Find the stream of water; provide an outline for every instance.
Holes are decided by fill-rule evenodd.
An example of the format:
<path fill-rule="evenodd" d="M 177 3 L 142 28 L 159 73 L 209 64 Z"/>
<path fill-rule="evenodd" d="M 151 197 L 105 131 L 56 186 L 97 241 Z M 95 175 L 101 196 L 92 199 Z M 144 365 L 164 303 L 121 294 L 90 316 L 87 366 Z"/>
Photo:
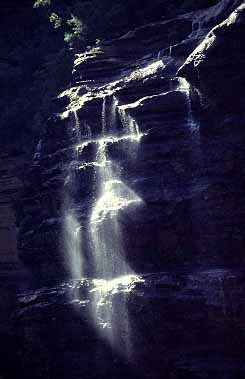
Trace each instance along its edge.
<path fill-rule="evenodd" d="M 124 354 L 129 351 L 129 328 L 126 299 L 121 299 L 121 316 L 120 327 L 121 333 L 119 333 L 119 325 L 115 325 L 115 310 L 113 306 L 113 297 L 119 288 L 126 294 L 137 277 L 126 261 L 120 221 L 121 212 L 133 205 L 137 205 L 142 201 L 136 193 L 126 185 L 121 175 L 121 168 L 111 157 L 109 151 L 110 146 L 119 144 L 124 141 L 128 145 L 133 145 L 134 152 L 140 142 L 141 134 L 137 122 L 124 110 L 119 108 L 117 97 L 103 97 L 101 113 L 101 137 L 93 138 L 91 128 L 86 124 L 82 135 L 78 114 L 74 110 L 74 124 L 71 128 L 74 145 L 74 149 L 72 161 L 68 166 L 64 192 L 64 245 L 70 273 L 72 279 L 81 279 L 87 276 L 86 268 L 87 264 L 83 248 L 83 231 L 87 230 L 89 237 L 90 252 L 93 265 L 94 289 L 91 293 L 92 312 L 91 316 L 95 325 L 103 336 L 117 349 L 121 350 L 123 345 Z M 79 167 L 83 169 L 94 166 L 94 178 L 96 187 L 96 194 L 89 219 L 88 225 L 81 225 L 73 196 L 76 191 L 76 171 Z M 83 161 L 84 149 L 91 144 L 95 147 L 95 160 L 91 162 Z M 118 122 L 121 126 L 122 132 L 118 133 Z M 132 149 L 127 148 L 127 152 L 131 157 Z M 118 337 L 123 334 L 123 341 Z"/>

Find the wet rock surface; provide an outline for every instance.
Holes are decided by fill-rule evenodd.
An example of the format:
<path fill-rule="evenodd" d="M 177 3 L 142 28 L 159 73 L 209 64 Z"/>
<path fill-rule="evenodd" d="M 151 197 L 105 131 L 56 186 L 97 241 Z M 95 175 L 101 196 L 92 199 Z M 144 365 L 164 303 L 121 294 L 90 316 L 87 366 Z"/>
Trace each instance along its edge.
<path fill-rule="evenodd" d="M 224 269 L 188 272 L 180 270 L 136 277 L 119 278 L 111 282 L 87 280 L 66 283 L 53 287 L 30 291 L 19 296 L 19 310 L 13 315 L 13 328 L 15 335 L 15 352 L 17 360 L 13 368 L 13 377 L 19 377 L 19 372 L 25 372 L 25 378 L 103 378 L 107 377 L 152 378 L 243 378 L 244 372 L 244 272 Z"/>
<path fill-rule="evenodd" d="M 144 25 L 114 40 L 101 43 L 75 58 L 72 86 L 55 101 L 58 113 L 49 119 L 26 175 L 22 199 L 18 212 L 20 228 L 18 245 L 21 259 L 33 271 L 37 289 L 20 295 L 18 308 L 14 315 L 9 338 L 3 356 L 10 350 L 14 351 L 16 366 L 7 363 L 3 366 L 6 378 L 17 378 L 22 370 L 27 378 L 105 378 L 198 379 L 205 378 L 237 379 L 244 377 L 244 273 L 241 269 L 244 262 L 244 227 L 245 223 L 244 180 L 244 118 L 242 88 L 244 74 L 241 68 L 243 60 L 243 6 L 241 1 L 224 0 L 210 8 L 180 15 L 174 19 Z M 55 285 L 67 277 L 90 278 Z M 204 41 L 216 37 L 212 46 Z M 239 82 L 237 92 L 230 89 Z M 129 274 L 122 279 L 120 274 Z"/>
<path fill-rule="evenodd" d="M 68 193 L 73 200 L 72 208 L 83 229 L 85 255 L 90 256 L 89 223 L 99 188 L 97 153 L 100 139 L 105 138 L 107 160 L 113 162 L 113 170 L 121 181 L 141 199 L 141 203 L 117 210 L 126 259 L 135 272 L 162 270 L 167 266 L 182 264 L 192 266 L 223 264 L 238 265 L 243 261 L 244 229 L 243 173 L 244 169 L 244 137 L 242 101 L 241 91 L 230 92 L 236 80 L 241 88 L 243 81 L 243 72 L 240 68 L 243 61 L 243 6 L 241 2 L 221 1 L 213 7 L 181 15 L 175 19 L 148 24 L 129 32 L 120 38 L 97 45 L 83 54 L 78 55 L 75 61 L 73 87 L 63 93 L 60 97 L 60 113 L 50 118 L 43 136 L 40 152 L 36 153 L 33 164 L 27 173 L 20 214 L 19 250 L 23 261 L 39 271 L 41 277 L 57 276 L 57 272 L 67 272 L 63 239 L 64 198 Z M 205 48 L 207 36 L 215 36 L 215 43 Z M 70 102 L 66 111 L 63 104 Z M 181 66 L 179 74 L 175 71 Z M 190 83 L 181 76 L 186 76 Z"/>
<path fill-rule="evenodd" d="M 243 112 L 243 103 L 242 96 L 244 85 L 244 79 L 240 74 L 240 69 L 244 64 L 244 45 L 243 41 L 245 12 L 244 3 L 239 6 L 222 22 L 214 27 L 208 34 L 201 45 L 196 48 L 184 64 L 179 71 L 180 75 L 185 75 L 192 78 L 197 84 L 206 99 L 206 107 L 219 114 L 222 108 L 227 113 Z M 232 88 L 236 89 L 236 96 L 231 96 Z M 222 90 L 226 87 L 226 91 Z"/>

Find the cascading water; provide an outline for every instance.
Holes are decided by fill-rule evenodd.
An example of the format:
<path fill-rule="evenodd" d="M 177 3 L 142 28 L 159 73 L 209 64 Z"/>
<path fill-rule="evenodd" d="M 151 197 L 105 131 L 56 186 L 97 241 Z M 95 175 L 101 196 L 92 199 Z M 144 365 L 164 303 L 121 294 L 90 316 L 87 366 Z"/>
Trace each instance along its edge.
<path fill-rule="evenodd" d="M 79 118 L 77 114 L 77 112 L 75 109 L 73 113 L 74 115 L 75 122 L 74 124 L 74 128 L 76 136 L 76 141 L 79 143 L 81 139 L 81 134 L 80 123 Z"/>
<path fill-rule="evenodd" d="M 128 360 L 132 359 L 133 353 L 131 345 L 131 329 L 128 314 L 127 294 L 131 291 L 135 284 L 143 280 L 134 275 L 126 275 L 107 281 L 109 280 L 94 279 L 94 288 L 91 292 L 93 299 L 93 314 L 94 320 L 99 329 L 102 336 L 109 341 L 111 346 L 117 350 L 121 354 L 125 356 Z"/>
<path fill-rule="evenodd" d="M 98 141 L 98 148 L 96 160 L 97 166 L 97 178 L 99 185 L 99 197 L 92 210 L 90 224 L 91 222 L 91 237 L 93 245 L 93 256 L 95 264 L 95 268 L 96 276 L 103 279 L 111 279 L 119 275 L 127 274 L 127 269 L 124 264 L 123 257 L 122 244 L 119 227 L 117 219 L 117 213 L 120 208 L 120 202 L 118 194 L 118 191 L 121 183 L 117 180 L 112 168 L 112 162 L 107 159 L 107 142 L 102 141 Z"/>
<path fill-rule="evenodd" d="M 142 134 L 141 132 L 140 134 L 139 126 L 135 119 L 128 113 L 127 109 L 123 106 L 119 106 L 118 109 L 121 123 L 125 131 L 131 138 L 132 143 L 128 144 L 125 144 L 125 150 L 127 153 L 131 158 L 132 159 L 136 159 L 140 140 L 141 140 Z"/>
<path fill-rule="evenodd" d="M 116 97 L 114 96 L 113 95 L 111 99 L 108 97 L 104 96 L 103 99 L 102 106 L 101 119 L 102 131 L 102 135 L 105 136 L 110 132 L 115 132 L 116 124 L 117 113 L 118 101 Z M 110 130 L 107 129 L 109 128 Z"/>
<path fill-rule="evenodd" d="M 80 279 L 82 276 L 82 268 L 81 245 L 81 228 L 76 216 L 75 212 L 71 208 L 71 202 L 67 199 L 67 203 L 65 207 L 67 210 L 64 217 L 64 243 L 65 249 L 67 253 L 69 261 L 69 266 L 72 279 Z"/>
<path fill-rule="evenodd" d="M 136 121 L 136 120 L 132 118 L 126 110 L 124 106 L 119 106 L 118 108 L 121 122 L 126 133 L 130 135 L 136 142 L 139 142 L 142 136 L 141 132 L 140 134 L 139 126 Z"/>
<path fill-rule="evenodd" d="M 188 125 L 190 129 L 191 132 L 195 132 L 199 130 L 199 125 L 195 120 L 193 116 L 192 106 L 191 99 L 191 88 L 189 83 L 186 79 L 182 77 L 178 77 L 178 81 L 179 85 L 178 86 L 178 90 L 185 93 L 186 97 L 187 107 L 187 113 L 188 111 L 187 119 Z"/>
<path fill-rule="evenodd" d="M 102 134 L 105 135 L 106 133 L 106 96 L 103 97 L 102 110 L 101 118 L 102 120 Z"/>
<path fill-rule="evenodd" d="M 36 150 L 33 157 L 33 160 L 36 161 L 40 160 L 41 156 L 42 144 L 42 139 L 40 139 L 37 145 Z"/>
<path fill-rule="evenodd" d="M 130 335 L 125 296 L 121 299 L 120 306 L 120 315 L 123 317 L 119 323 L 115 316 L 118 312 L 113 305 L 113 299 L 118 287 L 124 288 L 125 294 L 129 289 L 131 283 L 137 279 L 125 259 L 120 221 L 120 213 L 129 206 L 134 203 L 138 203 L 142 200 L 120 179 L 120 169 L 113 161 L 109 159 L 108 148 L 110 144 L 117 143 L 121 140 L 125 139 L 133 139 L 137 136 L 139 142 L 139 128 L 135 121 L 125 117 L 123 126 L 127 134 L 125 137 L 107 136 L 97 141 L 96 168 L 97 166 L 96 174 L 99 187 L 99 195 L 93 207 L 90 220 L 90 226 L 93 260 L 95 268 L 95 274 L 98 279 L 95 280 L 95 288 L 92 293 L 93 315 L 94 320 L 102 334 L 111 344 L 120 350 L 124 350 L 124 354 L 130 355 Z M 104 136 L 115 128 L 118 99 L 113 98 L 111 105 L 111 109 L 106 112 L 103 100 L 102 113 L 102 128 Z M 105 116 L 106 113 L 110 116 L 105 123 Z"/>
<path fill-rule="evenodd" d="M 84 125 L 84 131 L 83 138 L 90 139 L 92 138 L 92 133 L 91 128 L 87 122 L 85 120 Z"/>
<path fill-rule="evenodd" d="M 119 108 L 117 97 L 103 97 L 101 115 L 102 137 L 92 139 L 91 129 L 85 122 L 82 135 L 78 115 L 74 110 L 74 123 L 71 129 L 75 147 L 74 153 L 67 172 L 64 195 L 64 244 L 69 263 L 70 274 L 73 279 L 80 279 L 86 275 L 84 267 L 87 267 L 86 259 L 82 251 L 82 232 L 85 225 L 81 226 L 74 198 L 76 191 L 76 170 L 93 167 L 95 171 L 94 177 L 98 194 L 92 207 L 89 223 L 86 227 L 88 231 L 90 258 L 93 263 L 92 271 L 94 278 L 94 288 L 91 292 L 91 315 L 102 336 L 108 340 L 117 350 L 123 350 L 125 354 L 129 354 L 130 337 L 130 331 L 127 313 L 126 294 L 137 279 L 134 273 L 126 262 L 120 220 L 120 216 L 130 206 L 141 202 L 140 198 L 124 183 L 121 177 L 121 169 L 110 157 L 109 148 L 124 141 L 133 145 L 138 144 L 142 135 L 139 130 L 138 124 L 126 111 Z M 80 162 L 86 149 L 92 143 L 96 148 L 95 162 Z M 116 292 L 124 293 L 120 303 L 120 314 L 123 318 L 117 319 L 118 310 L 112 302 Z M 118 133 L 117 126 L 118 112 L 123 129 L 123 133 Z"/>
<path fill-rule="evenodd" d="M 140 198 L 130 189 L 124 184 L 120 178 L 120 170 L 113 161 L 108 158 L 108 148 L 109 144 L 118 142 L 121 137 L 107 138 L 97 140 L 97 153 L 96 157 L 97 169 L 97 177 L 99 188 L 99 196 L 93 207 L 90 220 L 91 226 L 91 236 L 93 244 L 93 251 L 97 277 L 111 279 L 120 275 L 129 274 L 131 270 L 127 266 L 123 257 L 123 242 L 121 239 L 121 233 L 118 219 L 120 211 L 133 203 L 140 201 Z M 123 124 L 129 136 L 140 138 L 139 128 L 136 122 L 124 113 Z M 111 131 L 114 125 L 105 122 L 105 116 L 106 110 L 104 107 L 105 102 L 103 99 L 102 114 L 102 122 L 104 134 Z M 116 115 L 115 104 L 117 104 L 117 100 L 113 99 L 112 105 L 110 113 L 113 116 L 107 121 L 115 122 Z M 105 128 L 108 127 L 108 131 Z"/>
<path fill-rule="evenodd" d="M 72 197 L 76 179 L 73 175 L 76 171 L 76 165 L 80 164 L 79 157 L 83 156 L 83 149 L 90 144 L 93 144 L 96 150 L 94 162 L 83 162 L 83 170 L 93 165 L 95 172 L 94 176 L 97 188 L 97 195 L 91 210 L 89 221 L 88 230 L 91 259 L 93 263 L 94 287 L 91 291 L 91 315 L 100 332 L 113 346 L 122 348 L 129 353 L 130 349 L 130 325 L 127 313 L 126 295 L 120 301 L 120 309 L 122 320 L 118 323 L 116 317 L 117 311 L 113 302 L 114 296 L 120 286 L 126 294 L 130 290 L 130 285 L 138 279 L 126 261 L 123 243 L 123 235 L 121 227 L 121 218 L 129 206 L 136 205 L 142 201 L 123 181 L 121 177 L 121 169 L 111 157 L 110 153 L 112 146 L 118 144 L 117 148 L 126 150 L 130 158 L 133 159 L 131 147 L 135 153 L 142 135 L 137 122 L 129 113 L 127 106 L 120 106 L 116 97 L 104 96 L 102 100 L 101 117 L 101 137 L 93 139 L 90 127 L 84 123 L 84 132 L 81 136 L 79 120 L 76 111 L 74 114 L 76 143 L 79 150 L 75 163 L 71 164 L 68 171 L 67 180 L 70 188 L 67 192 L 65 207 L 65 224 L 66 248 L 70 262 L 70 268 L 73 278 L 82 278 L 85 274 L 83 267 L 83 255 L 81 250 L 82 240 L 82 230 Z M 179 78 L 178 90 L 185 93 L 187 108 L 187 122 L 191 132 L 196 131 L 198 127 L 194 120 L 191 102 L 190 86 L 186 79 Z M 117 128 L 118 120 L 120 120 L 122 128 L 119 134 Z M 121 145 L 121 141 L 125 141 L 126 147 Z"/>
<path fill-rule="evenodd" d="M 118 99 L 114 96 L 112 96 L 112 100 L 111 104 L 109 118 L 110 116 L 109 124 L 112 130 L 113 131 L 114 131 L 116 127 L 117 117 L 118 103 Z"/>
<path fill-rule="evenodd" d="M 199 122 L 195 119 L 192 108 L 191 95 L 191 89 L 190 85 L 186 79 L 182 77 L 178 77 L 179 86 L 178 86 L 177 90 L 182 92 L 185 94 L 187 109 L 187 116 L 186 118 L 189 135 L 188 141 L 190 161 L 190 169 L 192 173 L 191 176 L 188 190 L 193 194 L 196 189 L 196 178 L 200 173 L 200 168 L 204 159 L 203 155 L 202 146 L 200 135 L 200 129 Z M 198 201 L 194 196 L 190 204 L 190 210 L 195 232 L 197 235 L 201 235 L 202 231 L 199 226 L 199 225 L 203 224 L 199 218 L 199 213 L 195 210 L 197 210 L 199 206 Z M 197 246 L 197 250 L 201 251 L 202 247 L 198 239 L 196 242 Z"/>
<path fill-rule="evenodd" d="M 201 147 L 200 134 L 200 125 L 198 121 L 194 116 L 192 107 L 191 94 L 191 87 L 189 83 L 186 79 L 182 77 L 178 77 L 178 82 L 179 84 L 177 90 L 182 92 L 185 94 L 187 107 L 187 125 L 190 132 L 191 143 L 192 149 L 192 157 L 193 161 L 198 159 L 199 163 L 203 158 L 203 155 Z"/>
<path fill-rule="evenodd" d="M 80 279 L 83 273 L 82 266 L 81 241 L 81 228 L 77 214 L 74 199 L 74 192 L 76 188 L 76 170 L 78 165 L 77 158 L 77 149 L 75 148 L 72 155 L 72 159 L 68 167 L 64 188 L 63 211 L 63 237 L 64 241 L 65 255 L 68 261 L 67 263 L 72 279 Z M 74 111 L 74 122 L 72 128 L 72 136 L 75 130 L 75 138 L 72 138 L 77 145 L 81 139 L 80 124 L 78 116 L 76 111 Z"/>

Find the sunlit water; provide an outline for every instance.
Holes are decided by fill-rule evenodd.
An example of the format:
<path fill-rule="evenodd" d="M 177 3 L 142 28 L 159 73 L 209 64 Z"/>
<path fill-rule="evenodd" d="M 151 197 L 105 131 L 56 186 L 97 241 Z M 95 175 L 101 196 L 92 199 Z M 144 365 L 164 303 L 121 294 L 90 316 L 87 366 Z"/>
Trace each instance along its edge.
<path fill-rule="evenodd" d="M 200 133 L 200 125 L 193 112 L 191 96 L 191 88 L 190 84 L 186 79 L 182 77 L 178 77 L 178 91 L 180 91 L 184 93 L 186 98 L 187 110 L 187 125 L 188 129 L 190 132 L 190 139 L 192 150 L 192 158 L 193 160 L 197 159 L 199 161 L 203 158 L 201 146 Z"/>
<path fill-rule="evenodd" d="M 73 197 L 72 195 L 76 185 L 76 178 L 75 174 L 77 167 L 77 152 L 76 147 L 73 152 L 72 160 L 68 166 L 64 185 L 63 196 L 63 244 L 65 251 L 66 263 L 68 267 L 70 275 L 72 279 L 80 279 L 83 274 L 83 269 L 81 249 L 81 226 L 79 222 L 77 212 L 76 213 Z M 72 136 L 75 134 L 74 138 L 77 145 L 81 140 L 81 131 L 79 119 L 76 111 L 74 111 L 74 121 L 71 126 L 71 132 Z"/>
<path fill-rule="evenodd" d="M 92 137 L 92 133 L 90 125 L 85 121 L 84 120 L 83 130 L 84 128 L 83 135 L 82 137 L 87 139 L 91 139 Z"/>
<path fill-rule="evenodd" d="M 63 233 L 66 256 L 69 262 L 69 269 L 71 278 L 80 279 L 86 276 L 85 266 L 87 269 L 86 253 L 83 249 L 85 245 L 83 241 L 83 233 L 88 233 L 90 258 L 93 263 L 92 271 L 94 279 L 93 281 L 94 287 L 90 294 L 91 310 L 91 318 L 102 337 L 109 341 L 112 346 L 123 354 L 130 357 L 130 325 L 127 310 L 127 295 L 137 278 L 127 262 L 125 256 L 120 218 L 131 206 L 136 206 L 142 202 L 141 198 L 131 189 L 124 182 L 121 176 L 121 168 L 110 156 L 108 147 L 114 144 L 120 144 L 119 148 L 126 150 L 132 160 L 132 151 L 127 146 L 132 145 L 135 152 L 140 142 L 142 134 L 136 121 L 124 110 L 119 110 L 118 99 L 114 96 L 104 96 L 102 100 L 101 117 L 101 137 L 93 138 L 90 126 L 84 123 L 82 130 L 77 112 L 73 111 L 73 122 L 71 129 L 74 141 L 74 155 L 68 167 L 64 190 L 64 202 Z M 76 170 L 85 170 L 93 165 L 97 194 L 92 207 L 89 221 L 89 225 L 81 225 L 73 197 L 73 193 L 76 192 Z M 85 149 L 89 144 L 93 144 L 95 149 L 95 157 L 93 162 L 88 162 L 84 156 Z M 113 302 L 116 294 L 120 297 L 120 304 Z M 121 131 L 118 135 L 118 123 L 121 124 Z"/>
<path fill-rule="evenodd" d="M 140 140 L 141 136 L 139 129 L 139 127 L 135 119 L 132 118 L 123 107 L 119 107 L 119 112 L 121 121 L 124 128 L 130 135 L 133 135 Z"/>
<path fill-rule="evenodd" d="M 120 169 L 110 158 L 108 154 L 108 146 L 111 144 L 129 140 L 138 143 L 140 141 L 138 125 L 125 115 L 123 122 L 123 126 L 125 135 L 118 137 L 109 135 L 115 130 L 117 111 L 117 99 L 113 97 L 109 111 L 106 109 L 104 100 L 102 107 L 102 128 L 104 137 L 96 141 L 97 148 L 96 161 L 96 173 L 99 189 L 98 196 L 92 209 L 90 221 L 90 234 L 95 275 L 98 279 L 94 280 L 95 288 L 91 294 L 92 306 L 92 314 L 95 324 L 103 338 L 109 341 L 112 346 L 123 355 L 128 357 L 132 356 L 130 342 L 130 324 L 128 319 L 127 298 L 127 293 L 130 289 L 132 284 L 136 279 L 132 270 L 126 261 L 120 219 L 120 214 L 134 203 L 136 204 L 141 202 L 139 196 L 125 184 L 120 176 Z M 120 300 L 114 303 L 115 294 L 120 291 Z"/>
<path fill-rule="evenodd" d="M 68 254 L 67 254 L 69 261 L 70 273 L 73 279 L 81 279 L 83 272 L 82 266 L 81 247 L 81 228 L 76 216 L 74 212 L 70 209 L 66 211 L 64 218 L 64 235 L 65 249 Z"/>
<path fill-rule="evenodd" d="M 40 139 L 36 147 L 35 154 L 34 152 L 33 160 L 36 161 L 40 160 L 41 156 L 42 144 L 42 139 Z"/>
<path fill-rule="evenodd" d="M 73 111 L 75 121 L 74 124 L 74 129 L 76 137 L 76 140 L 79 142 L 81 139 L 81 131 L 79 118 L 77 114 L 77 112 L 75 109 L 74 112 Z"/>
<path fill-rule="evenodd" d="M 93 317 L 100 332 L 103 337 L 110 342 L 110 345 L 123 355 L 127 357 L 128 360 L 132 359 L 133 353 L 131 343 L 131 330 L 130 321 L 128 313 L 128 299 L 130 293 L 136 284 L 143 281 L 141 278 L 135 275 L 124 275 L 111 280 L 104 280 L 96 279 L 93 281 L 94 287 L 91 291 L 91 295 L 93 299 Z"/>
<path fill-rule="evenodd" d="M 66 194 L 64 222 L 64 232 L 66 253 L 69 260 L 70 273 L 73 279 L 79 279 L 86 275 L 84 268 L 86 264 L 85 260 L 86 253 L 82 251 L 84 226 L 87 228 L 89 243 L 89 251 L 91 256 L 94 288 L 90 291 L 91 315 L 95 326 L 103 338 L 107 339 L 113 347 L 127 356 L 131 356 L 130 332 L 130 321 L 128 317 L 128 309 L 127 296 L 136 281 L 140 280 L 134 273 L 127 261 L 124 248 L 123 233 L 121 226 L 121 220 L 131 207 L 139 207 L 143 200 L 125 183 L 121 174 L 121 168 L 111 157 L 109 147 L 114 144 L 124 143 L 126 147 L 123 152 L 128 154 L 128 158 L 132 160 L 136 158 L 136 153 L 143 135 L 137 122 L 130 114 L 130 107 L 120 106 L 116 96 L 104 96 L 101 103 L 101 137 L 93 137 L 90 126 L 84 123 L 82 134 L 78 114 L 74 112 L 74 128 L 76 139 L 75 147 L 77 163 L 76 169 L 86 170 L 88 166 L 93 166 L 96 186 L 96 197 L 93 203 L 89 219 L 88 225 L 81 225 L 71 196 L 73 187 L 76 187 L 76 180 L 73 176 L 74 169 L 71 163 L 66 182 L 68 190 Z M 177 90 L 185 93 L 187 109 L 187 124 L 191 134 L 200 128 L 193 117 L 190 86 L 186 79 L 178 77 L 179 83 Z M 88 144 L 94 144 L 95 153 L 92 162 L 83 161 L 83 154 Z M 118 133 L 118 124 L 120 124 L 120 133 Z"/>
<path fill-rule="evenodd" d="M 106 95 L 103 99 L 102 108 L 101 120 L 102 128 L 102 133 L 105 137 L 106 131 L 106 121 L 107 123 L 106 116 L 106 98 L 107 100 Z"/>
<path fill-rule="evenodd" d="M 196 122 L 194 117 L 193 114 L 191 99 L 191 89 L 190 84 L 186 79 L 182 77 L 178 77 L 179 87 L 178 85 L 178 90 L 183 92 L 186 96 L 187 108 L 187 118 L 188 126 L 191 132 L 195 132 L 199 131 L 199 123 Z"/>
<path fill-rule="evenodd" d="M 198 235 L 202 235 L 202 231 L 200 227 L 202 223 L 199 217 L 199 213 L 195 211 L 199 206 L 198 202 L 199 202 L 198 196 L 192 196 L 197 190 L 196 182 L 197 170 L 197 163 L 199 172 L 201 167 L 204 160 L 201 138 L 200 129 L 200 125 L 193 112 L 192 106 L 191 95 L 191 87 L 189 83 L 185 78 L 179 77 L 178 79 L 179 83 L 178 90 L 184 93 L 186 97 L 187 111 L 187 127 L 190 134 L 189 139 L 189 151 L 191 163 L 191 167 L 192 171 L 191 180 L 189 186 L 189 192 L 192 194 L 191 199 L 190 205 L 193 223 L 194 232 Z M 197 250 L 202 251 L 202 243 L 200 238 L 195 241 Z M 208 183 L 208 178 L 205 178 L 206 182 Z"/>
<path fill-rule="evenodd" d="M 139 125 L 130 113 L 129 107 L 120 106 L 118 100 L 115 96 L 117 90 L 135 81 L 146 79 L 162 71 L 166 66 L 161 58 L 165 51 L 163 50 L 158 53 L 156 62 L 151 62 L 147 66 L 139 68 L 132 72 L 126 72 L 120 79 L 97 88 L 82 96 L 74 104 L 77 110 L 93 97 L 101 100 L 101 137 L 94 138 L 90 126 L 84 122 L 82 134 L 81 127 L 77 111 L 73 110 L 74 114 L 75 150 L 78 169 L 85 170 L 92 165 L 95 171 L 96 194 L 87 226 L 90 246 L 89 252 L 92 256 L 94 278 L 93 282 L 94 286 L 90 293 L 91 309 L 91 317 L 102 336 L 110 342 L 112 346 L 127 355 L 131 356 L 130 335 L 130 321 L 128 317 L 128 308 L 127 297 L 136 282 L 140 280 L 133 272 L 126 260 L 123 242 L 123 232 L 121 228 L 121 217 L 132 207 L 139 206 L 142 200 L 124 181 L 120 173 L 121 169 L 112 159 L 109 153 L 109 146 L 121 142 L 125 143 L 128 158 L 134 159 L 142 136 Z M 74 165 L 70 164 L 67 174 L 64 207 L 64 234 L 66 254 L 69 261 L 70 272 L 73 279 L 80 279 L 85 276 L 84 265 L 85 254 L 82 249 L 83 229 L 71 193 L 77 182 L 73 177 Z M 179 82 L 177 90 L 185 94 L 187 109 L 186 113 L 187 127 L 193 136 L 191 143 L 193 152 L 192 161 L 202 158 L 199 141 L 199 125 L 193 116 L 190 85 L 186 79 L 179 77 Z M 89 144 L 95 144 L 96 153 L 93 162 L 81 161 L 85 147 Z M 193 26 L 193 33 L 199 36 L 201 28 L 201 20 Z M 119 121 L 123 130 L 120 136 L 116 127 Z M 173 49 L 171 45 L 167 51 L 170 59 Z M 133 106 L 139 106 L 140 102 L 136 101 Z M 211 37 L 209 43 L 213 43 Z M 117 297 L 117 303 L 113 302 Z"/>
<path fill-rule="evenodd" d="M 119 275 L 124 275 L 132 272 L 125 261 L 125 256 L 123 246 L 123 242 L 119 219 L 120 212 L 125 208 L 129 207 L 132 203 L 136 203 L 142 200 L 124 183 L 120 177 L 120 169 L 108 156 L 108 143 L 118 142 L 118 138 L 114 137 L 114 141 L 109 137 L 105 137 L 97 141 L 96 168 L 96 173 L 99 189 L 98 197 L 95 202 L 91 214 L 90 223 L 92 247 L 96 276 L 100 278 L 107 279 L 115 278 Z M 139 130 L 135 128 L 136 124 L 128 125 L 125 119 L 125 130 L 127 137 L 138 139 Z M 106 122 L 104 131 L 104 135 L 111 132 L 113 126 Z M 104 114 L 104 109 L 102 109 L 102 115 Z M 104 119 L 102 116 L 102 123 L 103 125 Z M 109 113 L 114 114 L 114 110 Z M 112 103 L 115 104 L 115 99 Z M 111 117 L 111 122 L 114 120 Z"/>

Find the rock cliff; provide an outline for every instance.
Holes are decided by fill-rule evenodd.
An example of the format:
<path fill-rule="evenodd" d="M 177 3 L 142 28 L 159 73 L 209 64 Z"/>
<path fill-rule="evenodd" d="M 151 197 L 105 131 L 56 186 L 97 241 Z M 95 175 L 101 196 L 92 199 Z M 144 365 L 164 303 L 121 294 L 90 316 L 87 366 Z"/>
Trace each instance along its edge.
<path fill-rule="evenodd" d="M 91 215 L 101 188 L 98 152 L 103 137 L 106 151 L 105 161 L 113 162 L 109 180 L 118 180 L 141 201 L 128 206 L 118 206 L 117 219 L 124 246 L 123 252 L 130 267 L 137 272 L 157 271 L 177 265 L 239 265 L 243 260 L 244 222 L 243 182 L 244 158 L 243 101 L 241 96 L 243 81 L 242 66 L 244 57 L 243 48 L 243 5 L 238 1 L 221 1 L 212 7 L 180 15 L 173 19 L 147 24 L 130 31 L 121 37 L 95 46 L 77 56 L 74 65 L 72 86 L 55 100 L 56 113 L 49 120 L 37 154 L 26 176 L 20 219 L 19 248 L 22 260 L 41 271 L 46 278 L 60 267 L 61 271 L 68 271 L 64 240 L 64 197 L 74 212 L 74 217 L 82 229 L 83 257 L 89 257 L 93 248 L 90 236 L 91 230 Z M 117 189 L 109 188 L 112 202 Z M 231 93 L 232 86 L 236 86 L 237 91 Z M 86 268 L 91 264 L 83 262 Z"/>
<path fill-rule="evenodd" d="M 91 281 L 85 280 L 26 293 L 19 297 L 20 309 L 14 314 L 15 342 L 20 354 L 13 357 L 18 364 L 11 370 L 18 377 L 20 371 L 25 373 L 25 378 L 78 378 L 82 377 L 87 378 L 161 378 L 172 379 L 227 378 L 232 379 L 244 377 L 244 287 L 244 272 L 225 270 L 205 270 L 207 271 L 182 272 L 154 274 L 111 282 L 109 286 L 105 281 Z"/>
<path fill-rule="evenodd" d="M 12 328 L 13 341 L 8 337 L 2 356 L 6 357 L 11 350 L 16 363 L 14 369 L 6 358 L 2 365 L 6 378 L 18 378 L 20 370 L 25 372 L 25 378 L 111 378 L 192 379 L 209 378 L 236 379 L 244 377 L 244 273 L 240 266 L 244 263 L 245 202 L 243 197 L 245 161 L 243 93 L 244 73 L 242 69 L 244 61 L 244 5 L 242 1 L 223 0 L 209 6 L 210 2 L 201 2 L 203 9 L 184 7 L 172 17 L 140 26 L 117 38 L 98 43 L 75 57 L 72 84 L 52 102 L 56 111 L 48 120 L 25 175 L 22 195 L 17 208 L 17 217 L 19 226 L 18 245 L 20 257 L 33 273 L 38 288 L 19 295 L 19 305 L 13 317 Z"/>

